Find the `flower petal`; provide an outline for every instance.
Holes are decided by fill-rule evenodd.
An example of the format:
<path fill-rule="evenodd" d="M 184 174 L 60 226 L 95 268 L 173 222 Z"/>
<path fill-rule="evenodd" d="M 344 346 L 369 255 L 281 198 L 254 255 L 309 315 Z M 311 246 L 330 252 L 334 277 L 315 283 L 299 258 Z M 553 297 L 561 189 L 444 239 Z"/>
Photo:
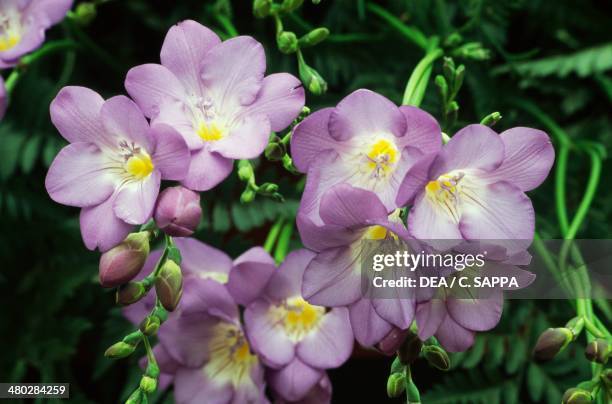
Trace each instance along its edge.
<path fill-rule="evenodd" d="M 369 299 L 360 299 L 349 307 L 350 321 L 355 338 L 361 345 L 366 347 L 373 346 L 381 340 L 390 332 L 393 327 L 391 324 L 378 315 Z"/>
<path fill-rule="evenodd" d="M 240 113 L 239 117 L 262 114 L 268 116 L 271 124 L 271 130 L 277 132 L 282 130 L 289 126 L 296 117 L 300 114 L 305 102 L 305 94 L 301 82 L 293 75 L 286 73 L 279 73 L 266 76 L 263 80 L 262 87 L 254 102 Z"/>
<path fill-rule="evenodd" d="M 323 376 L 325 372 L 313 368 L 305 364 L 296 357 L 290 364 L 279 370 L 272 370 L 268 372 L 268 380 L 272 389 L 285 400 L 293 402 L 303 399 L 309 392 L 319 381 Z"/>
<path fill-rule="evenodd" d="M 302 295 L 310 304 L 332 307 L 349 305 L 361 297 L 361 283 L 359 258 L 360 252 L 357 248 L 353 248 L 349 247 L 331 248 L 320 253 L 310 262 L 305 271 L 302 288 Z"/>
<path fill-rule="evenodd" d="M 83 87 L 70 86 L 62 89 L 51 103 L 50 108 L 51 119 L 53 123 L 65 139 L 71 142 L 90 142 L 102 147 L 116 147 L 117 143 L 114 137 L 106 133 L 100 115 L 100 111 L 105 100 L 97 93 L 87 88 Z"/>
<path fill-rule="evenodd" d="M 0 75 L 0 121 L 3 118 L 7 108 L 7 97 L 6 90 L 3 78 Z"/>
<path fill-rule="evenodd" d="M 277 369 L 285 366 L 295 359 L 295 349 L 294 344 L 288 337 L 279 323 L 277 318 L 270 314 L 271 305 L 263 299 L 254 302 L 248 306 L 244 313 L 245 328 L 252 348 L 264 362 L 266 365 Z"/>
<path fill-rule="evenodd" d="M 204 92 L 201 82 L 200 77 L 203 62 L 207 53 L 221 42 L 217 35 L 211 30 L 195 21 L 189 20 L 185 20 L 173 26 L 168 32 L 163 43 L 160 56 L 162 65 L 169 69 L 181 82 L 187 91 L 202 96 Z"/>
<path fill-rule="evenodd" d="M 360 234 L 337 225 L 316 225 L 306 214 L 298 213 L 296 223 L 303 245 L 308 248 L 314 251 L 322 251 L 329 248 L 340 247 L 350 244 L 361 236 Z"/>
<path fill-rule="evenodd" d="M 113 206 L 113 210 L 116 216 L 129 224 L 143 224 L 151 218 L 160 187 L 161 175 L 159 171 L 155 170 L 146 179 L 130 182 L 120 188 L 117 197 Z"/>
<path fill-rule="evenodd" d="M 38 1 L 30 1 L 27 8 L 24 13 L 37 19 L 39 23 L 44 27 L 48 27 L 62 21 L 72 6 L 73 2 L 72 0 L 40 0 Z"/>
<path fill-rule="evenodd" d="M 229 292 L 238 304 L 247 305 L 252 301 L 261 295 L 271 277 L 276 269 L 275 263 L 271 256 L 261 247 L 253 247 L 235 260 L 233 268 L 230 273 L 227 287 Z"/>
<path fill-rule="evenodd" d="M 183 86 L 173 73 L 164 66 L 156 64 L 146 64 L 134 67 L 128 71 L 125 81 L 125 87 L 128 93 L 134 100 L 142 110 L 145 115 L 150 118 L 155 118 L 160 112 L 162 105 L 172 102 L 181 102 L 187 98 Z"/>
<path fill-rule="evenodd" d="M 116 217 L 113 208 L 118 193 L 114 193 L 105 201 L 97 206 L 87 207 L 82 209 L 80 215 L 80 224 L 83 241 L 88 249 L 93 250 L 97 248 L 103 252 L 119 244 L 132 230 L 133 226 Z"/>
<path fill-rule="evenodd" d="M 404 206 L 412 204 L 416 196 L 420 193 L 424 191 L 426 185 L 430 179 L 429 172 L 432 165 L 437 156 L 437 153 L 430 153 L 419 158 L 417 162 L 408 169 L 399 187 L 396 199 L 396 206 Z"/>
<path fill-rule="evenodd" d="M 226 253 L 210 246 L 194 238 L 175 238 L 174 242 L 181 252 L 181 269 L 185 272 L 200 276 L 206 277 L 206 274 L 210 274 L 215 273 L 229 275 L 232 265 L 232 260 Z"/>
<path fill-rule="evenodd" d="M 361 89 L 353 92 L 343 99 L 332 112 L 329 119 L 329 131 L 332 137 L 338 141 L 345 140 L 358 136 L 371 136 L 377 134 L 392 134 L 398 137 L 404 136 L 406 129 L 406 119 L 397 106 L 381 95 L 369 90 Z"/>
<path fill-rule="evenodd" d="M 404 147 L 410 147 L 418 149 L 423 154 L 436 153 L 441 149 L 442 141 L 441 129 L 436 119 L 425 111 L 419 108 L 411 106 L 400 106 L 399 109 L 406 119 L 407 125 L 405 134 L 397 139 L 398 145 Z"/>
<path fill-rule="evenodd" d="M 266 296 L 270 298 L 274 301 L 280 301 L 293 296 L 297 296 L 301 295 L 303 276 L 305 269 L 316 254 L 306 249 L 302 248 L 291 252 L 286 257 L 278 270 L 274 272 L 266 288 Z"/>
<path fill-rule="evenodd" d="M 264 150 L 268 143 L 270 135 L 270 121 L 267 116 L 263 115 L 251 115 L 247 117 L 239 124 L 232 129 L 228 135 L 218 140 L 208 144 L 210 151 L 219 153 L 223 157 L 234 159 L 252 159 L 258 157 Z"/>
<path fill-rule="evenodd" d="M 266 62 L 264 50 L 261 44 L 252 37 L 244 36 L 238 36 L 225 41 L 211 49 L 205 56 L 201 72 L 201 78 L 212 99 L 219 105 L 218 111 L 228 111 L 239 106 L 246 106 L 254 102 L 261 88 L 266 68 Z"/>
<path fill-rule="evenodd" d="M 428 242 L 447 239 L 452 240 L 459 240 L 463 239 L 458 223 L 454 222 L 448 214 L 436 205 L 422 192 L 416 199 L 414 204 L 408 216 L 408 229 L 411 235 L 418 239 L 425 240 Z M 446 248 L 436 245 L 433 247 Z M 452 244 L 446 247 L 452 246 Z"/>
<path fill-rule="evenodd" d="M 533 189 L 540 185 L 547 177 L 555 159 L 555 153 L 549 137 L 546 133 L 536 129 L 521 127 L 517 127 L 504 131 L 499 135 L 504 144 L 505 150 L 504 160 L 497 170 L 485 176 L 488 181 L 507 181 L 517 186 L 523 191 L 528 191 Z"/>
<path fill-rule="evenodd" d="M 206 147 L 191 153 L 190 165 L 186 176 L 182 183 L 185 186 L 196 191 L 206 191 L 213 188 L 226 178 L 232 172 L 233 166 L 233 161 L 224 157 L 217 153 L 212 153 Z"/>
<path fill-rule="evenodd" d="M 503 309 L 503 294 L 500 288 L 486 292 L 492 296 L 484 299 L 448 298 L 447 305 L 448 314 L 461 326 L 469 330 L 478 331 L 486 331 L 495 327 L 498 323 L 501 317 Z"/>
<path fill-rule="evenodd" d="M 149 125 L 142 112 L 134 102 L 125 96 L 120 95 L 108 99 L 102 106 L 100 110 L 100 116 L 103 122 L 104 127 L 108 133 L 116 138 L 134 142 L 139 146 L 144 147 L 147 152 L 151 153 L 152 149 L 151 139 L 149 137 Z"/>
<path fill-rule="evenodd" d="M 530 245 L 534 235 L 535 215 L 530 199 L 516 186 L 506 182 L 496 182 L 496 183 L 470 188 L 468 197 L 461 197 L 461 208 L 462 214 L 459 226 L 462 236 L 468 240 L 510 240 L 503 245 L 508 249 L 508 254 L 512 255 L 525 249 Z"/>
<path fill-rule="evenodd" d="M 188 172 L 191 155 L 187 146 L 183 138 L 176 130 L 169 126 L 164 124 L 156 124 L 151 127 L 148 137 L 152 140 L 154 147 L 152 158 L 155 169 L 160 170 L 162 179 L 169 180 L 183 180 Z"/>
<path fill-rule="evenodd" d="M 205 144 L 194 128 L 194 122 L 192 113 L 189 111 L 189 107 L 182 101 L 170 101 L 165 103 L 160 110 L 158 115 L 152 120 L 152 124 L 158 124 L 156 123 L 166 124 L 176 130 L 182 135 L 190 150 L 194 151 L 203 148 Z"/>
<path fill-rule="evenodd" d="M 347 228 L 356 228 L 363 227 L 365 223 L 374 220 L 386 220 L 388 215 L 387 210 L 375 193 L 361 189 L 353 187 L 347 184 L 340 184 L 335 186 L 325 193 L 321 198 L 320 215 L 324 222 L 327 224 L 335 225 Z"/>
<path fill-rule="evenodd" d="M 470 168 L 491 171 L 499 167 L 503 160 L 504 156 L 504 145 L 498 134 L 487 126 L 478 124 L 469 125 L 457 132 L 441 150 L 431 169 L 431 178 L 436 178 L 453 170 Z"/>
<path fill-rule="evenodd" d="M 475 332 L 466 329 L 453 320 L 453 318 L 447 315 L 440 325 L 435 335 L 442 346 L 449 352 L 461 352 L 466 350 L 474 344 Z"/>
<path fill-rule="evenodd" d="M 82 207 L 92 206 L 102 203 L 112 194 L 115 187 L 113 176 L 105 168 L 105 159 L 99 148 L 90 143 L 77 142 L 64 147 L 56 157 L 50 167 L 45 180 L 45 186 L 49 194 L 54 201 L 66 205 Z"/>
<path fill-rule="evenodd" d="M 170 316 L 160 329 L 158 335 L 160 342 L 172 358 L 183 366 L 190 367 L 200 367 L 210 358 L 209 345 L 210 339 L 214 337 L 214 326 L 220 322 L 218 318 L 199 313 L 195 315 L 183 315 L 181 312 Z"/>
<path fill-rule="evenodd" d="M 313 367 L 321 369 L 336 368 L 343 364 L 349 357 L 353 349 L 353 334 L 350 322 L 348 309 L 343 307 L 333 309 L 322 318 L 317 328 L 304 337 L 299 343 L 296 351 L 297 355 L 304 363 Z"/>
<path fill-rule="evenodd" d="M 413 299 L 402 298 L 399 294 L 404 293 L 406 291 L 399 290 L 395 291 L 399 296 L 388 297 L 377 299 L 372 299 L 372 304 L 377 313 L 384 319 L 397 327 L 401 329 L 408 329 L 414 318 L 415 312 L 415 300 Z"/>
<path fill-rule="evenodd" d="M 426 340 L 435 334 L 447 315 L 446 303 L 444 299 L 440 298 L 440 296 L 437 296 L 432 299 L 423 303 L 419 303 L 416 310 L 415 318 L 418 329 L 418 335 L 421 340 Z"/>
<path fill-rule="evenodd" d="M 196 404 L 200 403 L 215 404 L 227 404 L 231 402 L 233 393 L 232 385 L 230 383 L 220 384 L 206 375 L 202 369 L 198 368 L 181 368 L 175 373 L 174 388 L 174 398 L 177 404 Z"/>

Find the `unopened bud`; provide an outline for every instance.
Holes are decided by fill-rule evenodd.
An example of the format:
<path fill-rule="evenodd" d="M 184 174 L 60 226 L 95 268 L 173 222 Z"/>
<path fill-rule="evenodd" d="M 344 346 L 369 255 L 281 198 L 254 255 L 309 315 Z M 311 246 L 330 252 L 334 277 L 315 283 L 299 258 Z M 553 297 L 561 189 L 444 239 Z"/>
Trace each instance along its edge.
<path fill-rule="evenodd" d="M 271 14 L 270 13 L 270 12 L 272 4 L 272 0 L 254 0 L 253 5 L 253 13 L 256 18 L 263 18 Z"/>
<path fill-rule="evenodd" d="M 149 254 L 149 232 L 143 231 L 144 232 L 133 233 L 127 236 L 125 240 L 115 247 L 102 254 L 99 265 L 99 276 L 100 282 L 103 287 L 115 287 L 123 284 L 134 278 L 141 270 Z"/>
<path fill-rule="evenodd" d="M 402 364 L 407 365 L 412 363 L 418 359 L 423 344 L 417 335 L 411 332 L 407 336 L 404 342 L 398 350 L 398 356 Z"/>
<path fill-rule="evenodd" d="M 299 43 L 300 47 L 307 47 L 316 45 L 324 41 L 328 37 L 330 33 L 328 29 L 324 27 L 320 27 L 313 30 L 303 36 L 299 39 Z"/>
<path fill-rule="evenodd" d="M 297 51 L 298 47 L 298 41 L 297 37 L 294 32 L 282 31 L 277 37 L 277 45 L 280 51 L 285 54 L 291 54 Z"/>
<path fill-rule="evenodd" d="M 273 161 L 277 161 L 281 160 L 286 153 L 285 147 L 281 144 L 276 142 L 273 142 L 268 145 L 265 150 L 264 154 L 267 159 Z"/>
<path fill-rule="evenodd" d="M 155 210 L 154 217 L 157 226 L 167 234 L 176 237 L 186 237 L 191 235 L 196 229 L 201 220 L 202 212 L 200 201 L 200 195 L 182 186 L 176 186 L 165 189 L 159 196 Z"/>
<path fill-rule="evenodd" d="M 144 335 L 151 336 L 156 334 L 160 326 L 161 322 L 159 318 L 155 316 L 147 316 L 141 323 L 139 328 Z"/>
<path fill-rule="evenodd" d="M 450 359 L 447 353 L 444 349 L 439 346 L 435 345 L 427 345 L 423 347 L 421 352 L 430 365 L 440 370 L 447 371 L 450 369 L 451 364 Z"/>
<path fill-rule="evenodd" d="M 143 398 L 146 398 L 146 396 L 139 388 L 132 393 L 126 401 L 125 404 L 142 404 L 143 402 Z"/>
<path fill-rule="evenodd" d="M 180 300 L 182 293 L 182 276 L 180 267 L 173 260 L 166 260 L 162 266 L 155 282 L 156 293 L 163 307 L 168 311 L 174 311 Z"/>
<path fill-rule="evenodd" d="M 119 359 L 124 358 L 132 354 L 135 350 L 135 346 L 134 346 L 122 341 L 119 341 L 107 349 L 104 354 L 107 357 L 113 359 Z"/>
<path fill-rule="evenodd" d="M 602 364 L 606 364 L 608 360 L 610 353 L 610 349 L 609 345 L 606 340 L 602 339 L 596 339 L 588 344 L 585 350 L 585 355 L 588 360 L 594 362 Z"/>
<path fill-rule="evenodd" d="M 562 404 L 587 404 L 592 403 L 593 399 L 590 392 L 579 388 L 569 388 L 564 394 L 562 398 Z"/>
<path fill-rule="evenodd" d="M 144 392 L 148 394 L 150 394 L 154 393 L 157 388 L 157 380 L 154 378 L 145 375 L 141 378 L 140 385 L 140 389 Z"/>
<path fill-rule="evenodd" d="M 282 5 L 281 3 L 281 8 L 283 12 L 287 13 L 291 12 L 295 10 L 301 6 L 303 2 L 303 0 L 283 0 Z"/>
<path fill-rule="evenodd" d="M 241 194 L 240 199 L 241 203 L 249 203 L 253 201 L 255 199 L 256 193 L 255 191 L 249 188 L 248 188 Z"/>
<path fill-rule="evenodd" d="M 320 75 L 317 71 L 304 63 L 300 63 L 299 68 L 300 79 L 304 84 L 308 90 L 312 93 L 316 95 L 321 95 L 327 91 L 327 83 Z"/>
<path fill-rule="evenodd" d="M 493 112 L 482 119 L 480 123 L 483 125 L 485 125 L 490 127 L 496 124 L 502 117 L 502 115 L 498 112 Z"/>
<path fill-rule="evenodd" d="M 446 101 L 448 97 L 448 85 L 446 79 L 441 75 L 437 75 L 434 81 L 440 92 L 442 98 L 446 103 Z"/>
<path fill-rule="evenodd" d="M 389 376 L 387 383 L 387 395 L 391 398 L 396 398 L 400 396 L 404 393 L 405 389 L 405 377 L 404 373 L 394 373 Z"/>
<path fill-rule="evenodd" d="M 396 327 L 395 327 L 374 347 L 379 351 L 385 355 L 390 356 L 394 355 L 400 347 L 404 342 L 406 338 L 409 333 L 409 330 L 402 330 Z"/>
<path fill-rule="evenodd" d="M 76 21 L 81 25 L 87 25 L 91 23 L 95 18 L 97 14 L 96 4 L 89 2 L 85 2 L 77 5 L 74 14 L 73 14 Z"/>
<path fill-rule="evenodd" d="M 123 285 L 117 290 L 115 298 L 117 304 L 125 306 L 132 304 L 138 301 L 145 296 L 147 291 L 142 283 L 138 282 L 130 282 Z"/>
<path fill-rule="evenodd" d="M 259 186 L 259 191 L 264 194 L 272 194 L 278 191 L 279 187 L 278 184 L 270 183 L 264 183 Z"/>
<path fill-rule="evenodd" d="M 240 160 L 238 163 L 238 176 L 241 181 L 249 181 L 254 175 L 253 167 L 252 167 L 251 163 L 247 160 Z"/>
<path fill-rule="evenodd" d="M 533 354 L 536 359 L 540 361 L 547 361 L 552 359 L 568 345 L 573 339 L 573 335 L 570 329 L 564 328 L 549 328 L 541 334 L 536 343 Z"/>

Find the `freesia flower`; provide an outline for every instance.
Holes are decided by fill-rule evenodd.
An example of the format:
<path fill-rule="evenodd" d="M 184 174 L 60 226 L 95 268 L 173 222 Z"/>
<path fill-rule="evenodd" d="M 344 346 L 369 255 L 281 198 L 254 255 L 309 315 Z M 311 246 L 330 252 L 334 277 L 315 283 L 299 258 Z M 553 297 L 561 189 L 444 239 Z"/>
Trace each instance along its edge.
<path fill-rule="evenodd" d="M 36 49 L 44 42 L 46 30 L 63 19 L 72 5 L 72 0 L 0 0 L 0 68 L 7 68 L 15 65 L 22 56 Z"/>
<path fill-rule="evenodd" d="M 7 99 L 7 95 L 5 86 L 4 81 L 1 75 L 0 76 L 0 120 L 2 120 L 6 111 L 8 101 Z"/>
<path fill-rule="evenodd" d="M 186 237 L 191 235 L 196 229 L 202 217 L 202 212 L 199 194 L 181 186 L 177 186 L 167 188 L 160 194 L 155 209 L 154 218 L 157 226 L 167 234 L 174 237 Z"/>
<path fill-rule="evenodd" d="M 307 184 L 301 201 L 297 224 L 299 228 L 309 227 L 315 230 L 306 232 L 316 240 L 320 232 L 313 232 L 324 223 L 319 210 L 321 197 L 329 189 L 338 183 L 344 183 L 376 193 L 389 212 L 396 208 L 396 198 L 399 186 L 409 168 L 424 154 L 437 152 L 441 144 L 441 130 L 436 120 L 423 110 L 409 106 L 398 107 L 384 97 L 371 91 L 362 89 L 349 94 L 334 108 L 326 108 L 312 114 L 294 128 L 291 140 L 291 149 L 293 161 L 298 170 L 307 174 Z"/>
<path fill-rule="evenodd" d="M 217 35 L 197 22 L 188 20 L 177 24 L 169 30 L 161 50 L 161 64 L 147 64 L 135 67 L 128 72 L 125 84 L 127 91 L 154 123 L 165 123 L 177 129 L 184 137 L 192 153 L 191 164 L 183 185 L 195 190 L 209 190 L 229 175 L 235 159 L 252 159 L 261 154 L 268 143 L 270 132 L 283 130 L 297 117 L 304 104 L 304 92 L 299 80 L 290 74 L 282 73 L 265 76 L 266 62 L 263 47 L 253 37 L 241 36 L 222 42 Z"/>
<path fill-rule="evenodd" d="M 414 296 L 407 295 L 394 299 L 373 299 L 366 297 L 362 288 L 361 262 L 364 257 L 363 240 L 405 239 L 409 237 L 401 220 L 395 215 L 389 216 L 386 208 L 378 197 L 373 192 L 353 187 L 347 184 L 339 184 L 327 191 L 321 198 L 320 215 L 323 222 L 317 240 L 316 245 L 304 241 L 305 246 L 317 252 L 305 270 L 302 288 L 302 295 L 310 304 L 331 307 L 348 306 L 351 323 L 356 339 L 363 345 L 373 345 L 386 336 L 394 325 L 402 329 L 408 328 L 413 319 L 415 302 Z M 300 233 L 303 240 L 313 240 L 306 233 L 309 228 L 301 228 Z"/>
<path fill-rule="evenodd" d="M 82 208 L 80 219 L 82 236 L 86 246 L 90 249 L 108 250 L 124 239 L 134 225 L 146 223 L 151 217 L 162 179 L 181 180 L 186 174 L 189 162 L 189 152 L 181 135 L 168 125 L 156 124 L 150 126 L 136 105 L 126 97 L 118 96 L 105 100 L 92 90 L 81 87 L 67 87 L 61 90 L 51 105 L 51 119 L 58 130 L 70 144 L 62 149 L 53 162 L 46 177 L 46 189 L 53 200 L 59 203 Z"/>
<path fill-rule="evenodd" d="M 304 270 L 315 254 L 302 248 L 289 254 L 278 270 L 274 273 L 261 297 L 249 305 L 244 313 L 245 327 L 254 350 L 266 365 L 274 369 L 269 374 L 268 380 L 277 394 L 285 400 L 293 402 L 303 399 L 320 381 L 325 375 L 324 369 L 337 367 L 347 360 L 353 349 L 353 337 L 347 308 L 335 308 L 328 311 L 323 307 L 310 304 L 304 300 L 301 294 L 302 279 Z"/>
<path fill-rule="evenodd" d="M 530 245 L 534 232 L 534 211 L 530 200 L 524 193 L 541 184 L 547 176 L 554 160 L 554 151 L 549 138 L 543 131 L 521 127 L 509 129 L 499 135 L 485 125 L 470 125 L 459 131 L 442 149 L 439 153 L 426 156 L 410 169 L 403 181 L 396 201 L 400 206 L 412 204 L 408 219 L 408 227 L 411 234 L 418 239 L 434 240 L 439 239 L 470 240 L 483 239 L 494 240 L 507 239 L 516 241 L 508 248 L 510 254 L 522 251 Z"/>

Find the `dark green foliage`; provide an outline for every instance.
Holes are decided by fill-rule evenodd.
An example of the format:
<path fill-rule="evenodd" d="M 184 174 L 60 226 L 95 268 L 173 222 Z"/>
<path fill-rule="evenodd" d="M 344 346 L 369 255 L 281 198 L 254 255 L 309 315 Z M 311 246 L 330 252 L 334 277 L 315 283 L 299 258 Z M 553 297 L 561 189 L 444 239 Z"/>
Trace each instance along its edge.
<path fill-rule="evenodd" d="M 47 33 L 49 40 L 70 37 L 80 45 L 79 51 L 51 55 L 29 66 L 15 89 L 6 118 L 0 124 L 0 256 L 3 265 L 0 274 L 1 339 L 0 382 L 70 382 L 73 402 L 117 402 L 127 398 L 143 373 L 136 363 L 142 352 L 120 362 L 103 358 L 104 350 L 134 328 L 113 305 L 113 294 L 97 284 L 97 253 L 87 252 L 80 238 L 77 209 L 62 207 L 50 200 L 43 187 L 46 169 L 65 142 L 49 122 L 48 106 L 59 89 L 66 84 L 89 86 L 107 97 L 122 93 L 125 74 L 134 65 L 159 61 L 159 51 L 166 31 L 173 24 L 189 17 L 228 37 L 223 21 L 231 20 L 239 33 L 253 36 L 265 45 L 269 72 L 288 71 L 298 75 L 296 57 L 278 52 L 273 20 L 253 18 L 251 0 L 109 1 L 98 8 L 97 16 L 88 27 L 66 22 Z M 451 42 L 449 35 L 457 31 L 463 42 L 480 42 L 491 54 L 489 61 L 455 59 L 466 67 L 464 83 L 456 99 L 459 106 L 457 122 L 447 129 L 449 134 L 498 110 L 503 117 L 494 127 L 498 132 L 517 125 L 549 129 L 524 109 L 528 102 L 540 107 L 575 140 L 599 141 L 608 151 L 612 144 L 612 53 L 609 6 L 604 2 L 564 0 L 390 0 L 377 2 L 406 25 L 418 27 L 426 36 L 437 35 L 443 44 Z M 565 389 L 591 377 L 582 350 L 584 339 L 566 349 L 554 362 L 543 365 L 531 361 L 531 350 L 538 335 L 547 327 L 560 326 L 575 314 L 568 301 L 538 302 L 514 301 L 507 303 L 501 323 L 492 332 L 478 334 L 474 348 L 451 357 L 452 371 L 445 373 L 436 371 L 429 377 L 413 375 L 426 403 L 558 403 Z M 306 97 L 311 111 L 334 104 L 353 90 L 364 87 L 379 92 L 400 104 L 407 79 L 424 52 L 367 9 L 366 0 L 323 0 L 317 6 L 306 0 L 303 7 L 284 19 L 285 30 L 305 33 L 319 26 L 331 30 L 325 41 L 303 50 L 305 59 L 329 83 L 326 95 Z M 255 168 L 257 183 L 278 183 L 284 204 L 260 195 L 247 205 L 238 201 L 245 185 L 233 175 L 216 189 L 202 194 L 203 220 L 195 236 L 235 257 L 250 247 L 263 244 L 270 226 L 280 218 L 294 217 L 304 185 L 302 177 L 286 172 L 280 163 L 262 160 Z M 368 374 L 371 385 L 352 383 L 360 359 L 354 359 L 333 374 L 336 402 L 348 402 L 357 393 L 369 402 L 384 402 L 386 374 Z M 609 238 L 612 231 L 612 190 L 609 161 L 605 160 L 601 185 L 578 237 L 585 238 Z M 537 214 L 537 228 L 544 237 L 560 237 L 552 198 L 553 177 L 531 194 Z M 577 209 L 589 173 L 588 156 L 575 154 L 569 165 L 567 190 L 570 215 Z M 432 80 L 443 73 L 441 59 L 435 64 L 422 107 L 442 121 L 440 99 Z M 597 309 L 608 322 L 612 318 L 609 302 L 599 302 Z M 172 402 L 171 395 L 157 394 L 150 402 Z M 290 248 L 299 248 L 299 239 L 295 231 Z"/>

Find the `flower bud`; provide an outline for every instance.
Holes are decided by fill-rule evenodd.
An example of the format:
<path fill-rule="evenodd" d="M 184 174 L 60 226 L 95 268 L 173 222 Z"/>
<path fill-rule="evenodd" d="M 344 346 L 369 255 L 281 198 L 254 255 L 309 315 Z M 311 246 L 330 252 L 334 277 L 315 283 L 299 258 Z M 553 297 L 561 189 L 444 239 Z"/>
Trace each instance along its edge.
<path fill-rule="evenodd" d="M 132 354 L 135 350 L 135 346 L 127 343 L 123 341 L 119 341 L 107 349 L 104 354 L 107 357 L 113 359 L 119 359 L 124 358 Z"/>
<path fill-rule="evenodd" d="M 144 335 L 151 336 L 156 334 L 159 328 L 161 323 L 160 319 L 156 316 L 147 316 L 141 323 L 139 328 Z"/>
<path fill-rule="evenodd" d="M 389 376 L 387 383 L 387 393 L 389 398 L 395 398 L 400 396 L 404 393 L 405 389 L 405 375 L 402 373 L 394 373 Z"/>
<path fill-rule="evenodd" d="M 180 300 L 182 293 L 182 276 L 180 267 L 173 260 L 166 260 L 162 266 L 155 282 L 156 293 L 163 307 L 168 311 L 173 311 L 177 306 Z"/>
<path fill-rule="evenodd" d="M 404 342 L 398 350 L 398 356 L 402 364 L 407 365 L 412 363 L 418 359 L 423 343 L 416 334 L 410 332 L 407 336 Z"/>
<path fill-rule="evenodd" d="M 200 204 L 200 195 L 182 186 L 176 186 L 165 189 L 159 196 L 155 210 L 154 217 L 157 226 L 167 234 L 171 236 L 180 237 L 186 237 L 192 235 L 200 222 L 202 211 Z"/>
<path fill-rule="evenodd" d="M 406 338 L 409 333 L 409 330 L 402 330 L 396 327 L 395 327 L 374 347 L 379 351 L 385 355 L 390 356 L 394 355 L 400 347 L 404 342 Z"/>
<path fill-rule="evenodd" d="M 149 253 L 149 233 L 148 231 L 129 234 L 124 241 L 115 247 L 102 254 L 99 265 L 99 276 L 100 282 L 103 287 L 115 287 L 125 283 L 132 279 L 139 273 L 143 266 Z"/>
<path fill-rule="evenodd" d="M 482 125 L 485 125 L 490 127 L 496 124 L 502 117 L 502 115 L 498 112 L 493 112 L 485 117 L 481 122 Z"/>
<path fill-rule="evenodd" d="M 277 45 L 280 51 L 285 54 L 290 54 L 296 52 L 298 48 L 298 41 L 297 37 L 294 32 L 282 31 L 277 37 Z"/>
<path fill-rule="evenodd" d="M 304 84 L 308 90 L 312 93 L 316 95 L 321 95 L 327 91 L 327 83 L 320 75 L 317 71 L 304 63 L 300 63 L 299 68 L 300 79 Z"/>
<path fill-rule="evenodd" d="M 146 397 L 146 396 L 140 389 L 136 389 L 129 397 L 126 401 L 125 404 L 142 404 L 143 402 L 143 397 L 147 398 Z"/>
<path fill-rule="evenodd" d="M 421 352 L 430 365 L 440 370 L 447 371 L 450 369 L 451 364 L 450 359 L 447 353 L 444 349 L 439 346 L 435 345 L 427 345 L 423 347 Z"/>
<path fill-rule="evenodd" d="M 552 359 L 568 345 L 573 339 L 573 335 L 570 329 L 564 328 L 549 328 L 540 335 L 533 352 L 535 358 L 540 361 L 547 361 Z"/>
<path fill-rule="evenodd" d="M 157 388 L 157 381 L 156 379 L 146 375 L 141 378 L 140 385 L 140 389 L 147 394 L 151 394 L 154 393 Z"/>
<path fill-rule="evenodd" d="M 602 364 L 606 364 L 608 360 L 610 353 L 610 349 L 609 345 L 606 340 L 602 339 L 596 339 L 588 344 L 585 350 L 585 355 L 588 360 L 594 362 Z"/>
<path fill-rule="evenodd" d="M 270 13 L 270 12 L 272 4 L 272 0 L 254 0 L 253 5 L 253 13 L 256 18 L 263 18 L 271 14 Z"/>
<path fill-rule="evenodd" d="M 238 169 L 237 173 L 240 180 L 245 182 L 250 180 L 254 175 L 253 167 L 252 167 L 251 163 L 247 160 L 240 160 L 238 163 Z"/>
<path fill-rule="evenodd" d="M 117 304 L 125 306 L 132 304 L 138 301 L 145 296 L 147 291 L 142 283 L 138 282 L 130 282 L 124 285 L 123 285 L 117 290 L 115 298 Z"/>
<path fill-rule="evenodd" d="M 97 13 L 96 4 L 89 2 L 85 2 L 77 5 L 74 13 L 74 17 L 77 22 L 82 25 L 87 25 L 91 23 L 96 17 Z"/>
<path fill-rule="evenodd" d="M 248 188 L 241 194 L 240 199 L 241 203 L 249 203 L 253 201 L 256 195 L 256 192 L 253 190 L 249 188 Z"/>
<path fill-rule="evenodd" d="M 283 1 L 281 5 L 281 9 L 286 13 L 292 12 L 301 6 L 303 2 L 303 0 L 283 0 Z"/>
<path fill-rule="evenodd" d="M 264 183 L 260 185 L 259 190 L 261 193 L 266 194 L 272 194 L 278 191 L 279 187 L 278 184 L 272 183 Z"/>
<path fill-rule="evenodd" d="M 286 153 L 285 147 L 281 144 L 277 142 L 274 142 L 269 144 L 266 148 L 264 153 L 266 158 L 269 160 L 273 161 L 277 161 L 281 160 Z"/>
<path fill-rule="evenodd" d="M 324 41 L 328 37 L 330 33 L 328 29 L 324 27 L 320 27 L 313 30 L 303 36 L 299 40 L 299 45 L 302 47 L 307 47 L 316 45 Z"/>
<path fill-rule="evenodd" d="M 569 388 L 564 394 L 562 398 L 562 404 L 587 404 L 592 403 L 593 399 L 590 392 L 579 388 Z"/>

